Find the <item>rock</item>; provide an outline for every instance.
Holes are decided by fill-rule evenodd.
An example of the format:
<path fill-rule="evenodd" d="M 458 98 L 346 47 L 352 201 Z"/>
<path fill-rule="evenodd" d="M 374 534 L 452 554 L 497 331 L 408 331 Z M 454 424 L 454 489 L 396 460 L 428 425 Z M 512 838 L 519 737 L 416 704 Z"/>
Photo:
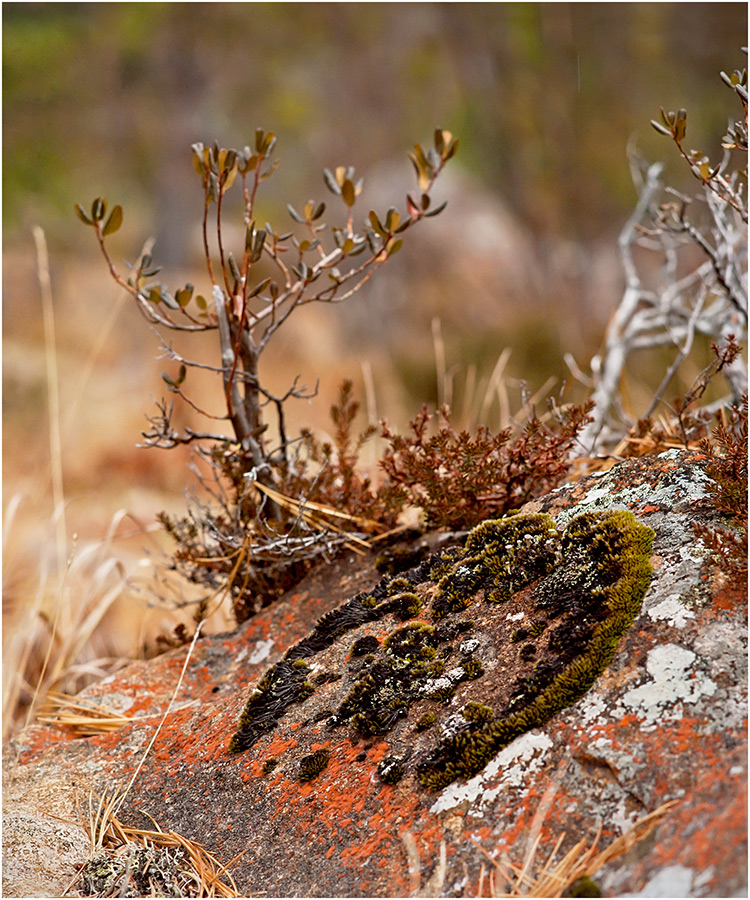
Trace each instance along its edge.
<path fill-rule="evenodd" d="M 241 893 L 286 896 L 458 896 L 477 894 L 496 858 L 522 863 L 530 838 L 539 837 L 538 861 L 544 860 L 562 836 L 560 855 L 601 829 L 600 848 L 667 801 L 677 801 L 649 836 L 572 890 L 643 896 L 743 896 L 746 892 L 746 591 L 728 580 L 691 529 L 691 523 L 720 524 L 707 495 L 708 480 L 700 453 L 674 452 L 630 461 L 552 492 L 501 523 L 485 523 L 460 542 L 439 548 L 416 569 L 380 580 L 371 565 L 341 561 L 313 573 L 295 591 L 229 634 L 198 639 L 171 709 L 142 763 L 180 677 L 186 649 L 133 665 L 81 694 L 134 718 L 118 731 L 80 740 L 37 724 L 6 748 L 4 813 L 13 821 L 34 816 L 37 828 L 14 831 L 13 851 L 27 862 L 4 874 L 6 896 L 26 895 L 32 869 L 49 897 L 74 873 L 70 854 L 55 874 L 37 860 L 70 837 L 67 827 L 44 812 L 75 820 L 75 790 L 133 783 L 118 817 L 130 824 L 169 829 L 199 842 L 224 862 L 244 853 L 231 869 Z"/>

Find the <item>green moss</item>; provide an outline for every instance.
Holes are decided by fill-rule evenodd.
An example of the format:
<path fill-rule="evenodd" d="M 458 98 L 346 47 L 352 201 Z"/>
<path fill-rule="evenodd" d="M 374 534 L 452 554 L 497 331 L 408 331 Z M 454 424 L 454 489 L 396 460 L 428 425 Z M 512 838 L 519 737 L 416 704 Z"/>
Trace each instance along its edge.
<path fill-rule="evenodd" d="M 470 659 L 465 661 L 461 664 L 468 679 L 475 680 L 484 674 L 484 668 L 480 659 Z"/>
<path fill-rule="evenodd" d="M 432 611 L 433 619 L 438 620 L 468 607 L 474 602 L 478 591 L 483 590 L 487 601 L 499 603 L 507 601 L 516 591 L 550 571 L 557 561 L 558 536 L 552 518 L 546 515 L 519 515 L 509 518 L 486 521 L 472 530 L 467 539 L 463 553 L 440 579 Z"/>
<path fill-rule="evenodd" d="M 477 724 L 487 724 L 493 720 L 494 714 L 491 708 L 477 702 L 472 701 L 466 704 L 462 711 L 462 716 L 468 721 Z"/>
<path fill-rule="evenodd" d="M 509 635 L 523 660 L 509 663 L 497 676 L 507 679 L 507 705 L 492 709 L 479 702 L 464 705 L 465 726 L 448 730 L 431 750 L 423 751 L 415 770 L 423 787 L 438 790 L 457 778 L 476 775 L 500 749 L 519 735 L 544 723 L 584 694 L 610 662 L 620 639 L 638 612 L 650 578 L 649 556 L 653 534 L 625 510 L 578 516 L 560 536 L 550 516 L 524 515 L 483 523 L 470 533 L 464 547 L 441 552 L 405 578 L 387 579 L 321 619 L 315 629 L 264 676 L 244 710 L 230 749 L 239 753 L 272 728 L 291 704 L 303 702 L 314 690 L 307 659 L 366 622 L 402 618 L 407 604 L 417 597 L 413 589 L 439 574 L 430 609 L 420 611 L 425 619 L 396 626 L 379 645 L 375 637 L 361 637 L 352 644 L 354 682 L 330 718 L 330 726 L 347 725 L 364 737 L 386 734 L 418 703 L 427 700 L 449 703 L 461 683 L 484 674 L 480 649 L 486 642 L 461 638 L 475 625 L 459 613 L 472 604 L 505 602 L 515 591 L 528 587 L 527 600 L 537 608 L 528 624 Z M 425 731 L 437 722 L 437 714 L 430 710 L 415 722 L 416 731 Z M 507 634 L 504 611 L 499 614 L 498 633 Z"/>
<path fill-rule="evenodd" d="M 435 724 L 436 718 L 436 713 L 430 711 L 423 714 L 416 722 L 415 727 L 417 731 L 424 731 L 429 729 Z"/>
<path fill-rule="evenodd" d="M 407 658 L 421 651 L 427 642 L 434 634 L 435 627 L 423 622 L 414 622 L 393 631 L 384 641 L 383 646 L 385 650 L 398 657 Z"/>
<path fill-rule="evenodd" d="M 580 897 L 585 898 L 597 898 L 603 896 L 602 891 L 598 884 L 587 874 L 576 879 L 568 889 L 563 893 L 562 897 L 576 898 Z"/>
<path fill-rule="evenodd" d="M 311 754 L 304 757 L 300 762 L 298 777 L 299 781 L 304 782 L 310 781 L 317 777 L 328 765 L 330 760 L 330 752 L 327 748 L 323 748 L 316 751 Z"/>
<path fill-rule="evenodd" d="M 409 581 L 405 578 L 394 578 L 389 582 L 387 590 L 387 596 L 391 597 L 409 590 L 411 586 Z"/>
<path fill-rule="evenodd" d="M 650 579 L 649 555 L 654 535 L 652 531 L 639 523 L 630 512 L 615 511 L 573 519 L 563 539 L 574 550 L 583 543 L 592 548 L 591 555 L 576 583 L 596 586 L 596 591 L 579 598 L 585 608 L 597 597 L 601 614 L 591 633 L 590 640 L 552 677 L 530 682 L 516 711 L 494 719 L 477 730 L 459 733 L 444 739 L 418 768 L 419 781 L 429 789 L 440 789 L 459 777 L 470 777 L 479 772 L 495 754 L 517 736 L 548 721 L 551 717 L 581 697 L 611 661 L 619 640 L 638 613 Z M 539 591 L 544 599 L 549 586 L 543 583 Z"/>

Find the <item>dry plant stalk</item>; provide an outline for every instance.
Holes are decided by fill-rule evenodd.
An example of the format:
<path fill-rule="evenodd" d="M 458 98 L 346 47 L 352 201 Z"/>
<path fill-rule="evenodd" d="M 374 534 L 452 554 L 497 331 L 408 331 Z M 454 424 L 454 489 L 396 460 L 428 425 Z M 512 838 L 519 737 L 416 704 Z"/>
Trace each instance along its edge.
<path fill-rule="evenodd" d="M 51 724 L 68 731 L 77 736 L 90 736 L 116 730 L 135 718 L 120 714 L 103 705 L 80 703 L 75 697 L 59 692 L 49 691 L 44 702 L 39 708 L 36 719 L 40 722 Z"/>

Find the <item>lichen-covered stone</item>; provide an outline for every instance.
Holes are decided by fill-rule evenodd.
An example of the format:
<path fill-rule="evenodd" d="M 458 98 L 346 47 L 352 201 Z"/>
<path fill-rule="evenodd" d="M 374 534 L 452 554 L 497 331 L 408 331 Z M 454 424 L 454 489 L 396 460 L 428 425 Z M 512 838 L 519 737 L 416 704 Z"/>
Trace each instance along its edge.
<path fill-rule="evenodd" d="M 595 883 L 605 896 L 649 891 L 676 872 L 684 896 L 740 895 L 746 888 L 746 598 L 728 583 L 690 527 L 693 521 L 714 522 L 700 455 L 673 453 L 621 464 L 609 472 L 554 491 L 501 524 L 490 525 L 459 546 L 438 548 L 415 569 L 381 580 L 373 568 L 338 569 L 325 585 L 319 569 L 291 595 L 232 634 L 202 639 L 196 646 L 179 695 L 119 815 L 130 823 L 153 827 L 141 809 L 161 824 L 202 842 L 225 862 L 245 851 L 232 870 L 242 893 L 268 891 L 287 896 L 406 896 L 416 883 L 435 896 L 475 895 L 486 852 L 522 861 L 531 824 L 545 808 L 539 858 L 544 858 L 564 831 L 563 852 L 602 827 L 601 847 L 666 800 L 680 800 L 648 842 L 596 873 Z M 6 816 L 37 807 L 39 785 L 62 770 L 90 782 L 125 783 L 141 760 L 181 671 L 184 649 L 128 669 L 83 695 L 131 697 L 130 715 L 142 716 L 115 733 L 79 740 L 37 725 L 10 747 L 19 754 L 12 780 L 5 776 Z M 325 748 L 329 763 L 310 781 L 299 780 L 301 762 Z M 75 819 L 74 788 L 60 778 L 56 814 Z M 411 619 L 399 598 L 417 596 L 420 610 Z M 353 644 L 368 636 L 367 654 L 351 654 Z M 242 735 L 229 754 L 230 737 Z"/>

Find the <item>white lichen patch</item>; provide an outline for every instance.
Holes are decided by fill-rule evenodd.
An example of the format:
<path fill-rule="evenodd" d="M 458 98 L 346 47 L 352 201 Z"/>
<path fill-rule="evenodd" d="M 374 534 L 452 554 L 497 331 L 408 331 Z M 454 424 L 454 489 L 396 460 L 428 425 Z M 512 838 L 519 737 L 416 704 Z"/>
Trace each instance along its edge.
<path fill-rule="evenodd" d="M 269 655 L 274 644 L 274 640 L 271 639 L 267 640 L 260 640 L 256 641 L 255 649 L 252 652 L 248 660 L 249 664 L 254 665 L 264 661 Z"/>
<path fill-rule="evenodd" d="M 607 703 L 603 697 L 594 691 L 592 691 L 580 700 L 578 707 L 581 724 L 587 726 L 594 722 L 602 719 L 607 711 Z"/>
<path fill-rule="evenodd" d="M 680 603 L 679 595 L 670 595 L 664 600 L 648 610 L 648 614 L 651 619 L 655 621 L 660 620 L 666 620 L 670 626 L 681 629 L 685 627 L 687 620 L 695 618 L 695 614 Z"/>
<path fill-rule="evenodd" d="M 653 727 L 659 720 L 682 718 L 684 703 L 696 703 L 701 697 L 714 695 L 717 685 L 709 678 L 696 671 L 693 666 L 697 654 L 681 646 L 670 643 L 655 647 L 649 652 L 646 665 L 650 680 L 626 692 L 621 699 L 625 709 L 620 712 L 636 712 L 645 728 Z"/>
<path fill-rule="evenodd" d="M 466 672 L 461 666 L 450 670 L 439 677 L 427 679 L 422 686 L 420 692 L 422 696 L 428 696 L 440 691 L 448 690 L 466 677 Z"/>
<path fill-rule="evenodd" d="M 681 865 L 671 865 L 662 869 L 651 878 L 640 892 L 633 894 L 623 894 L 622 897 L 653 898 L 663 898 L 690 897 L 694 874 L 692 869 Z"/>
<path fill-rule="evenodd" d="M 552 741 L 546 734 L 536 731 L 530 731 L 518 737 L 496 755 L 480 774 L 461 784 L 454 783 L 442 790 L 438 798 L 431 808 L 431 812 L 440 813 L 454 808 L 465 803 L 469 804 L 469 815 L 482 817 L 482 807 L 491 802 L 502 792 L 511 787 L 517 788 L 529 783 L 530 775 L 542 767 L 544 754 L 552 747 Z M 495 779 L 501 772 L 497 785 L 491 788 L 487 785 Z"/>

